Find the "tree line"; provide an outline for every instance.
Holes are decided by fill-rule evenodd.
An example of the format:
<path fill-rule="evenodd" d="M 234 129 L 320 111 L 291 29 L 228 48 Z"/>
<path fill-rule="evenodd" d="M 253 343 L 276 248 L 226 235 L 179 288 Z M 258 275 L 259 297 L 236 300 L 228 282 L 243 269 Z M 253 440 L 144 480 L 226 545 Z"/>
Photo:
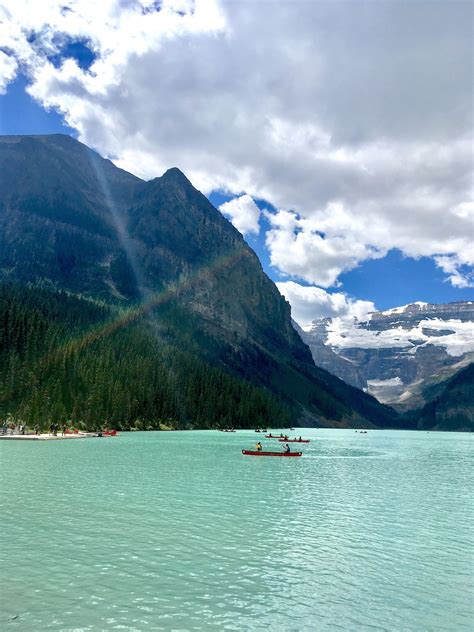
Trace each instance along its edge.
<path fill-rule="evenodd" d="M 201 353 L 193 338 L 192 324 L 178 308 L 170 305 L 129 318 L 130 310 L 47 288 L 0 283 L 0 418 L 46 429 L 52 423 L 90 430 L 97 430 L 106 426 L 119 429 L 206 428 L 232 426 L 244 428 L 271 425 L 287 425 L 291 410 L 271 392 L 210 363 Z"/>

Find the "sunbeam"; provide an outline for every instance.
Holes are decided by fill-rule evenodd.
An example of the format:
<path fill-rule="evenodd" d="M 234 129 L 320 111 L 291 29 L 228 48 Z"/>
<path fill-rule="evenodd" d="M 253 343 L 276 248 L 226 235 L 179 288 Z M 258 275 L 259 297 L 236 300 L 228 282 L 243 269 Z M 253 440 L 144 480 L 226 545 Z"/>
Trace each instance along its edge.
<path fill-rule="evenodd" d="M 108 181 L 104 175 L 103 169 L 101 163 L 93 155 L 88 152 L 89 162 L 96 176 L 99 185 L 101 189 L 117 235 L 133 274 L 140 297 L 142 301 L 146 299 L 150 292 L 146 286 L 144 275 L 138 263 L 132 240 L 129 235 L 124 219 L 118 209 L 111 192 Z"/>

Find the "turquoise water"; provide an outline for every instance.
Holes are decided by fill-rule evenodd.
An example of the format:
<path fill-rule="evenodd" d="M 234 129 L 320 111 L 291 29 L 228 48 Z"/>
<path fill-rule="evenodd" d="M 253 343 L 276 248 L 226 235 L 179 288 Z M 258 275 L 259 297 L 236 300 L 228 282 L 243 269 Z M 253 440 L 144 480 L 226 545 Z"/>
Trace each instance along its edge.
<path fill-rule="evenodd" d="M 0 629 L 13 631 L 68 630 L 342 630 L 432 631 L 473 629 L 473 434 L 370 431 L 363 435 L 353 431 L 317 429 L 303 432 L 314 439 L 301 459 L 242 457 L 240 448 L 252 447 L 259 435 L 244 430 L 231 435 L 216 432 L 128 433 L 116 438 L 53 442 L 0 442 L 1 484 Z M 265 439 L 264 446 L 276 445 Z"/>

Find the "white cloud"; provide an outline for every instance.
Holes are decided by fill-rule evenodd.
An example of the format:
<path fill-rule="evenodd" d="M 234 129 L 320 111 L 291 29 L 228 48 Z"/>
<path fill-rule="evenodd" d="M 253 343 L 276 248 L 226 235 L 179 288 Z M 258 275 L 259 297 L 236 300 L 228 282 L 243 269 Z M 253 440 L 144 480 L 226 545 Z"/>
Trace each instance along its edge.
<path fill-rule="evenodd" d="M 336 285 L 338 276 L 366 259 L 381 256 L 390 248 L 398 248 L 410 257 L 433 256 L 453 284 L 462 287 L 472 282 L 463 266 L 473 266 L 472 149 L 472 80 L 473 38 L 470 2 L 443 3 L 423 2 L 279 3 L 229 3 L 214 0 L 164 1 L 157 12 L 151 0 L 3 0 L 0 10 L 0 45 L 30 77 L 32 95 L 46 106 L 61 110 L 68 124 L 78 130 L 80 139 L 106 155 L 115 157 L 118 165 L 145 177 L 154 177 L 173 165 L 179 166 L 204 193 L 216 189 L 266 200 L 281 211 L 275 215 L 267 241 L 272 261 L 282 272 L 325 286 Z M 86 41 L 98 58 L 87 72 L 71 60 L 57 68 L 47 59 L 69 39 Z M 13 77 L 11 58 L 3 63 L 2 87 Z"/>
<path fill-rule="evenodd" d="M 459 288 L 474 287 L 474 275 L 472 271 L 464 272 L 462 271 L 463 267 L 466 263 L 466 258 L 459 257 L 458 255 L 445 255 L 443 256 L 436 256 L 435 259 L 436 264 L 448 275 L 448 278 L 452 285 Z M 471 251 L 471 258 L 474 258 L 474 256 Z M 474 243 L 473 245 L 473 251 L 474 249 Z"/>
<path fill-rule="evenodd" d="M 338 276 L 343 272 L 356 267 L 359 262 L 372 258 L 379 258 L 385 255 L 386 251 L 378 250 L 352 238 L 344 234 L 323 235 L 318 231 L 312 229 L 311 222 L 298 218 L 294 212 L 280 211 L 274 214 L 265 213 L 272 227 L 266 234 L 266 243 L 270 252 L 270 262 L 282 272 L 325 287 L 336 285 Z"/>
<path fill-rule="evenodd" d="M 17 70 L 17 62 L 15 58 L 4 53 L 5 52 L 0 51 L 0 95 L 5 93 L 7 89 L 8 83 L 15 77 Z"/>
<path fill-rule="evenodd" d="M 260 214 L 260 210 L 253 200 L 249 195 L 245 194 L 219 206 L 219 210 L 225 215 L 229 217 L 236 228 L 244 235 L 250 233 L 258 234 L 260 229 L 259 220 Z"/>
<path fill-rule="evenodd" d="M 308 328 L 313 320 L 329 317 L 339 317 L 343 322 L 356 320 L 363 321 L 367 320 L 369 313 L 375 311 L 375 307 L 372 302 L 352 299 L 341 293 L 329 293 L 320 288 L 312 286 L 304 286 L 291 281 L 286 282 L 280 282 L 276 284 L 280 292 L 289 302 L 291 306 L 293 319 L 304 329 Z"/>

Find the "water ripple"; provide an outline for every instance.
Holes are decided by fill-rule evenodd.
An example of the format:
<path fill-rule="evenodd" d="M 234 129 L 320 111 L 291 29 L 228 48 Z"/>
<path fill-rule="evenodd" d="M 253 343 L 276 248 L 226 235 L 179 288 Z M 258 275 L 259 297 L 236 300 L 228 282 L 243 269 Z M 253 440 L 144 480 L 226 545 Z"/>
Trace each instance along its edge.
<path fill-rule="evenodd" d="M 352 431 L 311 430 L 312 443 L 304 446 L 303 459 L 254 459 L 241 456 L 240 449 L 255 444 L 255 433 L 132 433 L 106 441 L 0 444 L 1 476 L 0 512 L 3 541 L 0 553 L 0 628 L 22 631 L 61 630 L 339 630 L 416 631 L 471 630 L 473 617 L 473 502 L 472 435 L 372 431 L 362 437 Z"/>

